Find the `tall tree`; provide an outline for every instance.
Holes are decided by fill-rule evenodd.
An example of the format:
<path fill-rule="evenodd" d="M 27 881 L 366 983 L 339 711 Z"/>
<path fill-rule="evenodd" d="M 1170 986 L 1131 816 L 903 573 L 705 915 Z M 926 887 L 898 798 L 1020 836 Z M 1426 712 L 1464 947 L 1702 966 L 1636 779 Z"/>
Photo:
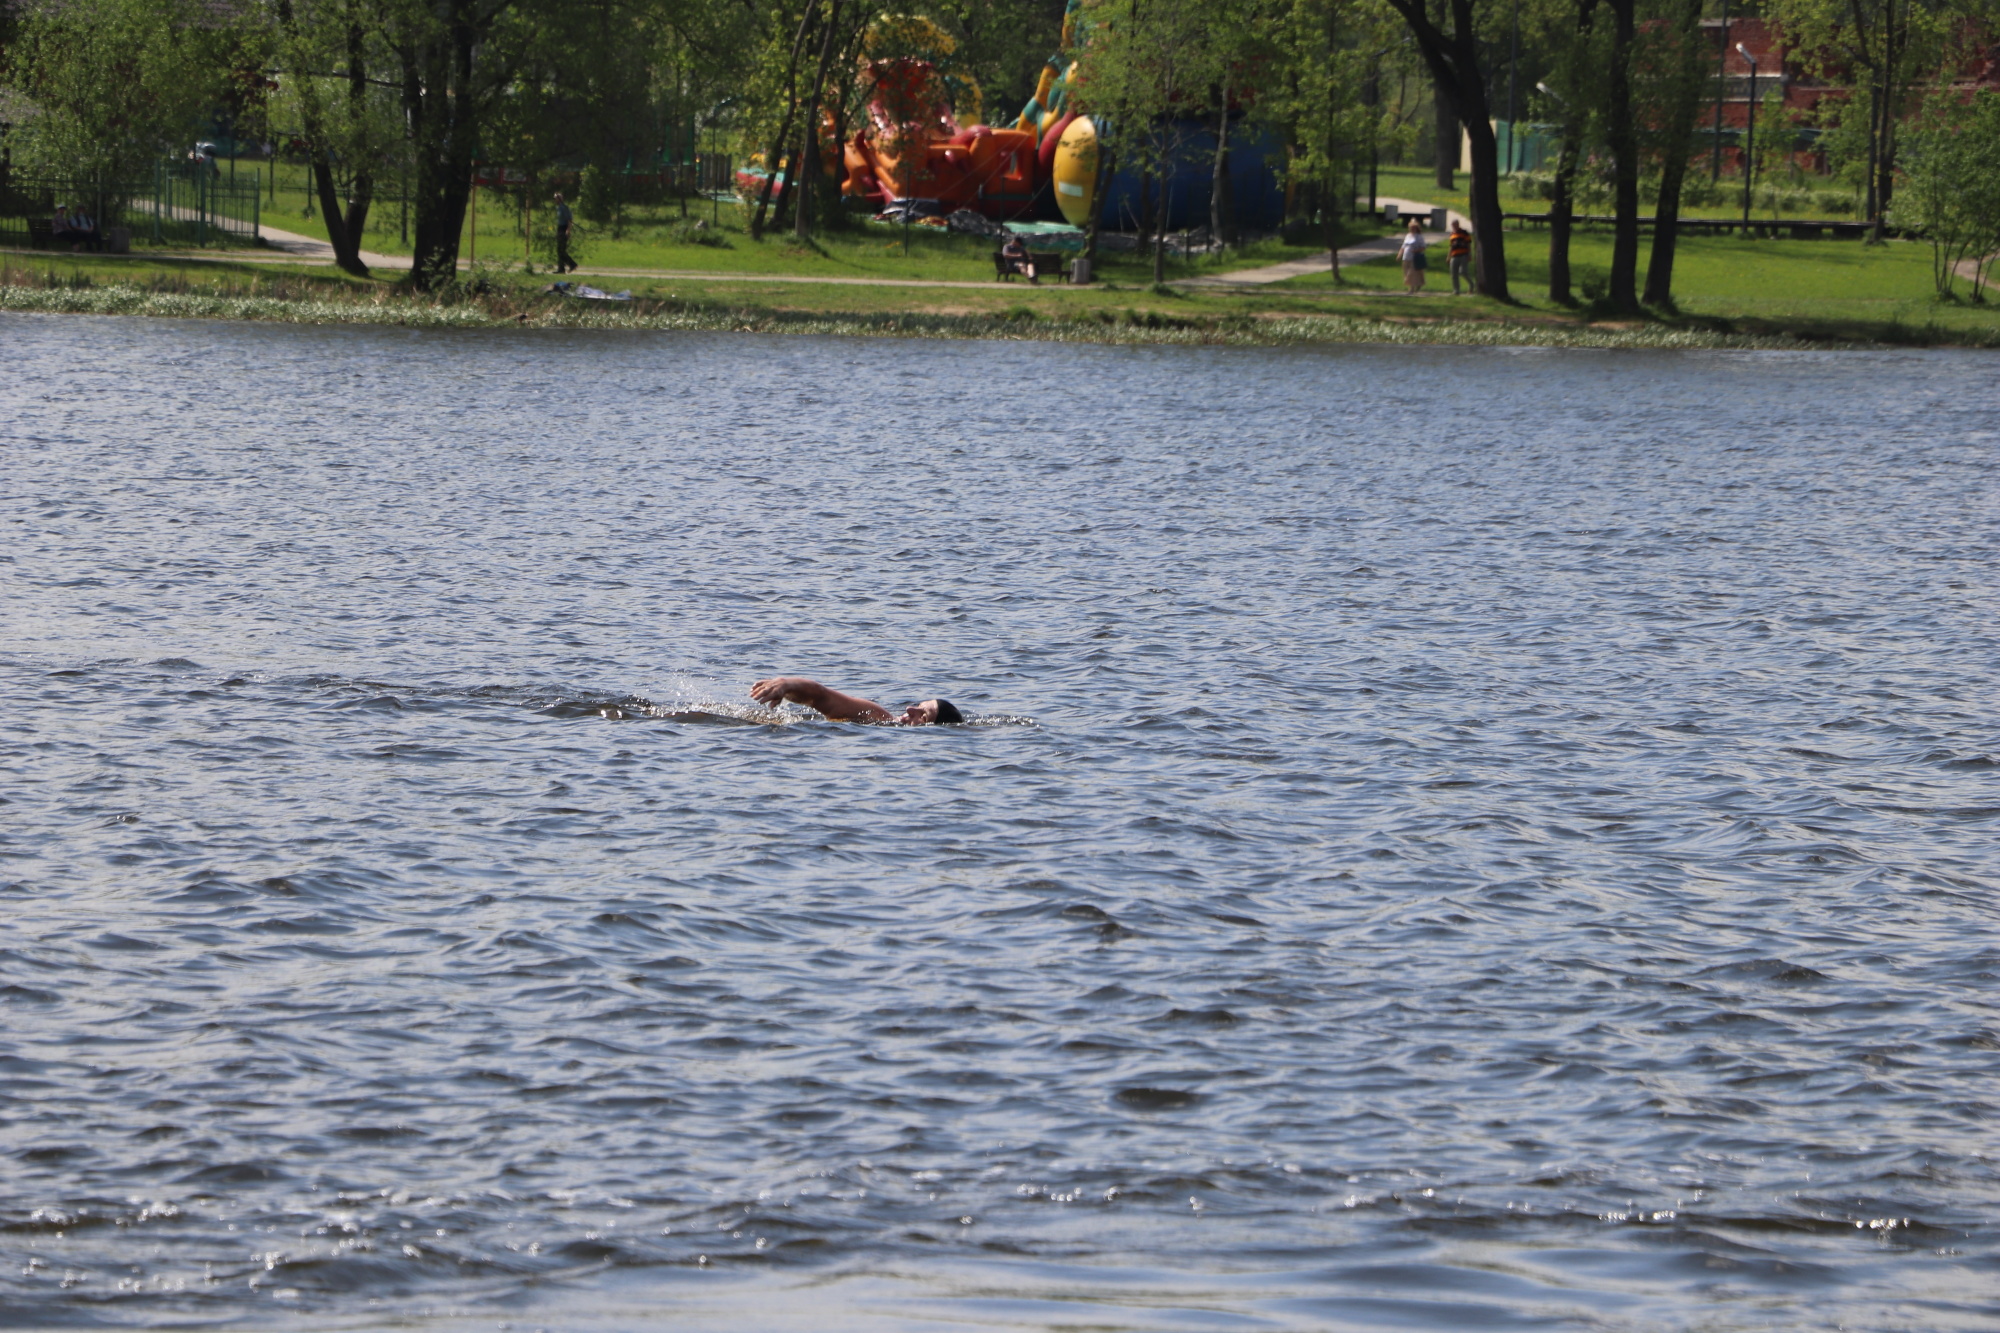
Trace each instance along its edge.
<path fill-rule="evenodd" d="M 1672 272 L 1677 251 L 1677 232 L 1683 189 L 1694 146 L 1696 126 L 1709 88 L 1710 51 L 1700 29 L 1703 0 L 1668 0 L 1665 20 L 1650 28 L 1642 62 L 1650 95 L 1645 100 L 1660 172 L 1653 238 L 1643 297 L 1650 306 L 1672 307 Z"/>
<path fill-rule="evenodd" d="M 430 291 L 454 280 L 475 160 L 505 154 L 509 143 L 484 144 L 488 131 L 495 131 L 507 101 L 522 96 L 515 81 L 537 52 L 561 41 L 578 8 L 561 0 L 371 0 L 370 29 L 382 37 L 388 58 L 386 72 L 397 87 L 413 170 L 410 191 L 414 212 L 412 285 Z"/>
<path fill-rule="evenodd" d="M 1639 245 L 1638 196 L 1640 144 L 1633 87 L 1633 55 L 1637 32 L 1636 0 L 1603 0 L 1612 17 L 1611 55 L 1607 68 L 1604 114 L 1605 136 L 1612 159 L 1614 226 L 1608 297 L 1613 308 L 1622 313 L 1636 313 L 1639 308 L 1636 274 Z"/>
<path fill-rule="evenodd" d="M 1287 123 L 1289 155 L 1286 174 L 1288 188 L 1303 189 L 1316 203 L 1335 279 L 1339 278 L 1338 240 L 1342 217 L 1352 208 L 1349 170 L 1370 140 L 1372 109 L 1363 95 L 1365 78 L 1382 43 L 1381 22 L 1369 7 L 1346 0 L 1292 0 L 1279 16 L 1275 58 L 1284 76 L 1266 81 L 1273 93 L 1265 110 Z"/>
<path fill-rule="evenodd" d="M 1548 73 L 1538 89 L 1550 102 L 1559 137 L 1558 151 L 1551 182 L 1548 266 L 1550 299 L 1564 305 L 1573 303 L 1570 251 L 1577 180 L 1587 145 L 1597 126 L 1606 58 L 1605 25 L 1598 24 L 1599 0 L 1553 0 L 1527 12 L 1531 30 L 1548 63 Z"/>
<path fill-rule="evenodd" d="M 801 240 L 809 239 L 812 227 L 812 191 L 823 178 L 823 166 L 820 154 L 822 97 L 826 88 L 836 50 L 836 39 L 842 32 L 843 0 L 832 0 L 823 28 L 816 71 L 808 91 L 797 159 L 801 166 L 797 172 L 798 190 L 794 206 L 795 235 Z"/>
<path fill-rule="evenodd" d="M 1160 181 L 1162 202 L 1188 143 L 1187 125 L 1181 114 L 1185 105 L 1219 83 L 1221 61 L 1212 38 L 1211 13 L 1204 0 L 1108 0 L 1097 10 L 1100 26 L 1083 55 L 1078 87 L 1102 125 L 1107 118 L 1117 133 L 1117 147 L 1125 165 Z M 1169 219 L 1168 209 L 1159 207 L 1152 230 L 1154 282 L 1164 281 L 1164 241 Z"/>
<path fill-rule="evenodd" d="M 1865 114 L 1864 214 L 1876 223 L 1877 240 L 1895 188 L 1898 134 L 1916 84 L 1935 75 L 1953 33 L 1969 24 L 1990 25 L 1994 16 L 1988 6 L 1957 0 L 1769 0 L 1765 12 L 1785 40 L 1791 58 L 1819 74 L 1852 87 L 1852 102 Z"/>
<path fill-rule="evenodd" d="M 1424 0 L 1386 0 L 1390 7 L 1406 21 L 1439 91 L 1465 129 L 1471 174 L 1470 202 L 1475 240 L 1474 287 L 1477 292 L 1503 300 L 1510 300 L 1499 188 L 1497 144 L 1487 92 L 1488 73 L 1483 65 L 1478 0 L 1444 0 L 1449 24 L 1434 22 Z"/>
<path fill-rule="evenodd" d="M 798 110 L 799 69 L 820 12 L 816 0 L 808 0 L 801 8 L 789 55 L 782 68 L 782 93 L 777 101 L 781 117 L 764 158 L 764 175 L 749 225 L 752 238 L 761 238 L 768 210 L 779 182 L 780 161 L 786 146 L 790 142 Z"/>
<path fill-rule="evenodd" d="M 359 254 L 375 189 L 375 169 L 384 139 L 369 78 L 369 40 L 358 1 L 279 0 L 276 55 L 282 94 L 302 128 L 309 171 L 337 266 L 360 277 L 369 273 Z"/>

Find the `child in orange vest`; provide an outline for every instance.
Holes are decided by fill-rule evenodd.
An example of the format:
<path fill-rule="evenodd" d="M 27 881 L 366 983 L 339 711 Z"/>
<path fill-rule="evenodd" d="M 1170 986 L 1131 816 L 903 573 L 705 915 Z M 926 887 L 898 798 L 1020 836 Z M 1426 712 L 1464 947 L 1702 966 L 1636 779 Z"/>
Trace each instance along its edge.
<path fill-rule="evenodd" d="M 1460 294 L 1460 281 L 1464 279 L 1466 292 L 1474 290 L 1470 268 L 1472 249 L 1472 237 L 1461 224 L 1453 221 L 1448 239 L 1448 260 L 1454 295 Z"/>

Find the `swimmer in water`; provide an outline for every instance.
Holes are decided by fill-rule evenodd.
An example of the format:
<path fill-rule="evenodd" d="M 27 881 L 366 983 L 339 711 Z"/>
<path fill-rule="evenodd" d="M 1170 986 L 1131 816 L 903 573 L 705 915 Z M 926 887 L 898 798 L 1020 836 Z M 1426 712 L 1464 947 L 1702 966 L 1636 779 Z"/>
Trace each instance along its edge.
<path fill-rule="evenodd" d="M 786 702 L 797 703 L 816 710 L 831 720 L 911 726 L 961 724 L 965 719 L 959 709 L 948 700 L 935 698 L 908 705 L 899 718 L 875 702 L 837 691 L 805 677 L 775 677 L 754 683 L 750 697 L 772 708 Z"/>

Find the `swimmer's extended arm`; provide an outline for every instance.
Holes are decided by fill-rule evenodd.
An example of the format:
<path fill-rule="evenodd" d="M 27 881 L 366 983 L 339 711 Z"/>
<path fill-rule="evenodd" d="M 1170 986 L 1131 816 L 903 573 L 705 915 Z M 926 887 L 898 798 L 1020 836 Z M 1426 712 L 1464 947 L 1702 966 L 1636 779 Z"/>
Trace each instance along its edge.
<path fill-rule="evenodd" d="M 831 689 L 811 679 L 802 677 L 777 677 L 755 682 L 750 692 L 755 701 L 774 707 L 783 702 L 793 702 L 815 709 L 832 721 L 887 722 L 895 720 L 889 712 L 874 702 Z"/>

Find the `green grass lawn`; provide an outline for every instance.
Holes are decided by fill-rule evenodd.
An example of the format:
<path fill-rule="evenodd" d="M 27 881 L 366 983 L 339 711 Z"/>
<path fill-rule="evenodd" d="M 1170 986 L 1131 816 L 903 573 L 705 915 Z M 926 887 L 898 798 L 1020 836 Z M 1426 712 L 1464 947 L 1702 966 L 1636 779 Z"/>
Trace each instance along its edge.
<path fill-rule="evenodd" d="M 2000 329 L 2000 304 L 1940 303 L 1933 298 L 1930 249 L 1927 244 L 1899 240 L 1871 247 L 1854 241 L 1755 239 L 1732 236 L 1682 236 L 1677 249 L 1674 290 L 1680 316 L 1833 331 L 1841 326 L 1937 326 L 1971 331 Z M 1507 232 L 1509 283 L 1520 314 L 1559 315 L 1572 312 L 1547 301 L 1547 231 Z M 1602 293 L 1608 279 L 1612 238 L 1608 230 L 1589 230 L 1572 237 L 1572 281 L 1585 300 Z M 1345 267 L 1346 286 L 1360 293 L 1401 292 L 1401 267 L 1389 260 Z M 1424 296 L 1412 305 L 1451 299 L 1446 272 L 1434 266 Z M 1282 283 L 1281 287 L 1301 291 L 1335 291 L 1330 275 L 1316 274 Z M 1460 298 L 1459 305 L 1508 309 L 1483 299 Z M 1642 240 L 1639 272 L 1642 283 L 1651 245 Z"/>
<path fill-rule="evenodd" d="M 1454 172 L 1454 190 L 1439 189 L 1431 167 L 1383 166 L 1377 172 L 1377 196 L 1393 196 L 1444 206 L 1469 215 L 1469 174 Z M 1741 177 L 1724 175 L 1717 186 L 1718 198 L 1704 205 L 1684 200 L 1682 215 L 1691 218 L 1741 218 Z M 1502 180 L 1500 194 L 1503 212 L 1536 213 L 1548 210 L 1549 200 L 1520 193 L 1511 181 Z M 1845 188 L 1830 180 L 1785 171 L 1778 182 L 1783 189 L 1804 189 L 1837 192 Z M 1858 210 L 1838 215 L 1815 206 L 1784 211 L 1784 216 L 1809 216 L 1817 219 L 1860 220 Z M 1759 185 L 1752 213 L 1753 221 L 1775 217 Z M 1691 185 L 1708 186 L 1707 158 L 1693 164 Z M 1609 200 L 1593 200 L 1577 210 L 1608 215 L 1611 211 Z M 1641 203 L 1641 216 L 1651 216 L 1653 205 Z M 1366 178 L 1363 174 L 1360 194 L 1366 194 Z"/>
<path fill-rule="evenodd" d="M 1454 190 L 1445 191 L 1436 186 L 1433 169 L 1429 167 L 1397 166 L 1380 166 L 1377 171 L 1376 193 L 1378 197 L 1395 197 L 1415 200 L 1469 215 L 1469 174 L 1454 172 Z M 1365 200 L 1367 192 L 1367 173 L 1364 165 L 1357 194 Z M 1507 196 L 1503 186 L 1503 203 Z"/>

